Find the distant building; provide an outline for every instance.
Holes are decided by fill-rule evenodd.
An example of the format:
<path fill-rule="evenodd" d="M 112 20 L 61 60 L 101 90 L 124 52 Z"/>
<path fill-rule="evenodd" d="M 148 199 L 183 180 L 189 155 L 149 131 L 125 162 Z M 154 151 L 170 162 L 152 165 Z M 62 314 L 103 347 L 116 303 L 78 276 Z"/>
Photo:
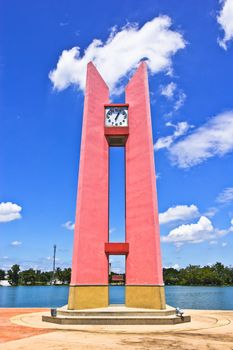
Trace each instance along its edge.
<path fill-rule="evenodd" d="M 111 282 L 114 283 L 123 283 L 125 282 L 125 278 L 123 274 L 114 274 L 116 275 L 112 275 L 111 278 Z"/>
<path fill-rule="evenodd" d="M 10 286 L 10 283 L 6 280 L 0 280 L 0 286 L 6 287 Z"/>

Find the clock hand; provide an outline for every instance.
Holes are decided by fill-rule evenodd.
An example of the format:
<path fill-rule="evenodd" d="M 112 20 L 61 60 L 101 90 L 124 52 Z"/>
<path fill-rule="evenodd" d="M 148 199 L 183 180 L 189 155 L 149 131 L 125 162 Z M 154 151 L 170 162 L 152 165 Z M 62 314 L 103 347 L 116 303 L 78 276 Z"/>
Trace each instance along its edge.
<path fill-rule="evenodd" d="M 115 121 L 118 119 L 120 112 L 118 112 L 116 118 L 115 116 Z"/>

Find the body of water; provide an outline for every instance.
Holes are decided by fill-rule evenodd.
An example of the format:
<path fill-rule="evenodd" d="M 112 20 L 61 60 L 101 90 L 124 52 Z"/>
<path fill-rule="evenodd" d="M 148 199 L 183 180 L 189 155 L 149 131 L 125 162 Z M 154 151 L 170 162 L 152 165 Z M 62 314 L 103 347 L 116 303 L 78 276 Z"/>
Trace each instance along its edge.
<path fill-rule="evenodd" d="M 228 310 L 233 310 L 233 287 L 208 287 L 174 286 L 165 286 L 166 294 L 166 301 L 169 305 L 186 309 L 205 309 Z M 19 286 L 17 287 L 0 287 L 0 307 L 59 307 L 67 304 L 69 287 L 67 286 Z M 109 286 L 109 296 L 111 304 L 119 304 L 124 303 L 125 295 L 125 286 Z"/>

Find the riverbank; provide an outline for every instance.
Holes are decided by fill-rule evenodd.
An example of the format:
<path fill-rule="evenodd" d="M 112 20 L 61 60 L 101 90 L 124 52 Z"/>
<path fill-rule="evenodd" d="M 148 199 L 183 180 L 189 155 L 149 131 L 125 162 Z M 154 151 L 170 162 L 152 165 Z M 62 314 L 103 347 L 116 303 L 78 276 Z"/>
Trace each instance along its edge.
<path fill-rule="evenodd" d="M 191 323 L 172 326 L 61 326 L 53 324 L 48 324 L 41 321 L 41 315 L 47 311 L 44 309 L 3 309 L 0 309 L 0 350 L 17 350 L 21 349 L 28 350 L 47 350 L 56 349 L 63 350 L 84 349 L 93 350 L 122 349 L 127 350 L 152 348 L 158 350 L 166 350 L 170 348 L 180 350 L 205 350 L 209 349 L 222 350 L 231 350 L 233 341 L 233 311 L 203 310 L 186 310 L 187 313 L 191 314 L 192 319 Z"/>

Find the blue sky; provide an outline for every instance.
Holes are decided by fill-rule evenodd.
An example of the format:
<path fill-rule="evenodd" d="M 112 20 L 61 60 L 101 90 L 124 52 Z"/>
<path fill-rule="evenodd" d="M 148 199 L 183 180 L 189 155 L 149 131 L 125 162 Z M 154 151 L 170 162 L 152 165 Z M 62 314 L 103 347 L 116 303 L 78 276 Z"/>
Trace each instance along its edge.
<path fill-rule="evenodd" d="M 73 1 L 7 1 L 0 0 L 0 120 L 0 268 L 8 268 L 14 263 L 18 263 L 24 268 L 50 269 L 53 244 L 57 243 L 57 264 L 61 267 L 70 266 L 71 261 L 82 121 L 83 99 L 86 63 L 92 59 L 110 87 L 114 103 L 124 101 L 124 87 L 143 56 L 148 58 L 152 119 L 162 243 L 163 265 L 181 267 L 190 264 L 210 264 L 220 261 L 228 265 L 232 264 L 233 202 L 233 69 L 232 61 L 233 49 L 233 1 L 201 0 L 178 1 L 173 0 L 129 1 L 120 2 L 94 1 L 88 3 Z M 118 189 L 123 185 L 122 154 L 120 148 L 112 151 L 111 184 L 111 236 L 113 240 L 123 239 L 123 191 Z M 121 271 L 122 263 L 119 258 L 115 263 L 117 270 Z"/>

